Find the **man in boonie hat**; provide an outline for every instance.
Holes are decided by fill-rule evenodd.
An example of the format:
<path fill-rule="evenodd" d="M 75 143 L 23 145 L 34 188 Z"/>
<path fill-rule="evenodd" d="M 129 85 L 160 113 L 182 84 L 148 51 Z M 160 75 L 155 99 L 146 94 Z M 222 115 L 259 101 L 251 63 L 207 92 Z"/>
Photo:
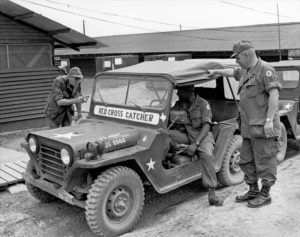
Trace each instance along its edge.
<path fill-rule="evenodd" d="M 230 57 L 235 58 L 240 67 L 223 69 L 208 70 L 208 77 L 215 78 L 221 76 L 233 77 L 239 81 L 238 94 L 240 95 L 239 108 L 241 121 L 240 130 L 243 139 L 239 164 L 245 175 L 244 181 L 249 185 L 249 191 L 242 195 L 236 196 L 236 202 L 248 202 L 248 207 L 254 208 L 263 206 L 271 203 L 270 188 L 276 182 L 278 142 L 278 138 L 281 136 L 280 120 L 278 110 L 279 91 L 282 87 L 275 70 L 270 64 L 257 57 L 255 50 L 251 42 L 246 40 L 241 40 L 233 45 L 233 53 Z M 259 191 L 258 180 L 261 180 L 262 187 Z"/>
<path fill-rule="evenodd" d="M 85 97 L 82 96 L 81 91 L 81 81 L 83 78 L 80 68 L 76 67 L 72 67 L 69 71 L 67 75 L 58 76 L 54 81 L 49 95 L 47 101 L 45 109 L 45 113 L 49 127 L 54 128 L 68 126 L 72 123 L 72 118 L 74 115 L 74 103 L 77 109 L 78 119 L 82 117 L 81 112 L 81 104 L 86 102 Z"/>
<path fill-rule="evenodd" d="M 178 87 L 177 95 L 179 99 L 172 108 L 173 111 L 183 112 L 187 115 L 185 121 L 174 125 L 169 131 L 171 142 L 171 148 L 175 147 L 179 144 L 183 144 L 188 145 L 185 152 L 188 156 L 195 157 L 201 161 L 201 166 L 202 180 L 203 185 L 208 188 L 208 200 L 210 205 L 217 206 L 223 206 L 223 200 L 216 195 L 215 190 L 218 184 L 215 170 L 212 164 L 214 157 L 213 153 L 215 144 L 212 132 L 209 130 L 212 122 L 212 112 L 209 103 L 194 92 L 194 85 L 188 85 L 186 86 Z"/>

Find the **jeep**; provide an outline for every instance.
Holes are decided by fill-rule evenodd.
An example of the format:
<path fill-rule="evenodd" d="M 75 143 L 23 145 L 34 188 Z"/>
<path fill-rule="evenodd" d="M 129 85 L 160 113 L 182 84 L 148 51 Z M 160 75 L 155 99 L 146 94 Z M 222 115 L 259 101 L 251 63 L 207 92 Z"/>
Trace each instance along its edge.
<path fill-rule="evenodd" d="M 283 61 L 271 63 L 271 65 L 275 68 L 280 80 L 282 84 L 282 88 L 279 92 L 279 112 L 281 123 L 281 135 L 279 139 L 280 144 L 279 148 L 279 152 L 277 155 L 277 160 L 280 162 L 284 160 L 286 154 L 287 148 L 287 138 L 295 141 L 300 139 L 300 106 L 299 102 L 300 92 L 300 61 L 298 60 L 293 61 Z"/>
<path fill-rule="evenodd" d="M 150 185 L 160 194 L 166 193 L 201 178 L 200 161 L 183 155 L 179 157 L 172 154 L 168 132 L 170 123 L 175 123 L 180 120 L 180 115 L 174 116 L 170 110 L 176 100 L 176 88 L 187 85 L 194 85 L 196 93 L 207 100 L 211 105 L 213 117 L 212 129 L 215 140 L 214 158 L 213 162 L 220 184 L 224 186 L 236 185 L 243 181 L 243 174 L 238 164 L 242 140 L 238 130 L 236 119 L 238 112 L 234 88 L 231 84 L 232 78 L 208 79 L 206 70 L 226 67 L 230 65 L 221 60 L 187 60 L 174 62 L 158 61 L 151 61 L 120 69 L 96 74 L 91 99 L 89 114 L 87 118 L 72 126 L 58 128 L 50 130 L 31 132 L 26 136 L 26 140 L 23 144 L 30 157 L 24 177 L 28 189 L 32 196 L 42 202 L 49 202 L 58 198 L 70 204 L 85 208 L 86 219 L 91 229 L 96 235 L 115 236 L 128 232 L 135 226 L 142 212 L 145 194 L 144 185 Z"/>

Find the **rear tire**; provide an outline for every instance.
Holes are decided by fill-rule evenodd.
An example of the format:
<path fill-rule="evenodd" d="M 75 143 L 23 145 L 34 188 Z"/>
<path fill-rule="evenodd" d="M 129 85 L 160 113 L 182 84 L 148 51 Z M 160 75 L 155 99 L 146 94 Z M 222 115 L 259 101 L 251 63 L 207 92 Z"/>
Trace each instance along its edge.
<path fill-rule="evenodd" d="M 218 178 L 220 183 L 225 186 L 229 186 L 236 185 L 243 182 L 244 178 L 244 174 L 239 166 L 238 161 L 239 163 L 240 157 L 240 152 L 242 144 L 242 137 L 239 135 L 234 135 L 231 140 L 229 144 L 225 153 L 223 161 L 222 166 L 218 174 Z"/>
<path fill-rule="evenodd" d="M 144 203 L 144 189 L 142 181 L 136 172 L 129 168 L 122 166 L 117 166 L 106 170 L 95 179 L 94 183 L 90 189 L 86 203 L 86 218 L 90 227 L 95 234 L 101 236 L 117 236 L 125 233 L 131 230 L 137 222 L 141 214 Z"/>
<path fill-rule="evenodd" d="M 285 126 L 282 122 L 280 123 L 281 129 L 281 135 L 278 140 L 279 142 L 279 150 L 277 154 L 277 161 L 280 162 L 284 160 L 285 158 L 286 153 L 287 149 L 287 134 Z"/>
<path fill-rule="evenodd" d="M 25 182 L 27 188 L 30 194 L 36 199 L 41 202 L 46 203 L 51 202 L 58 199 L 56 197 L 48 193 L 33 185 L 29 183 Z M 30 159 L 27 164 L 26 171 L 26 173 L 33 175 L 35 177 L 37 176 L 35 168 L 32 161 Z"/>

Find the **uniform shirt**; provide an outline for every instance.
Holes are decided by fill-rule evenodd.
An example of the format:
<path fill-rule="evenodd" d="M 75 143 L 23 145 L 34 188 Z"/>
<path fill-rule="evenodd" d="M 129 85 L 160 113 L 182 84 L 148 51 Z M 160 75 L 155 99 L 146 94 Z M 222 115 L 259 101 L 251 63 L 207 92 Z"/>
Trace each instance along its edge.
<path fill-rule="evenodd" d="M 54 121 L 58 124 L 60 124 L 65 117 L 66 116 L 68 116 L 70 120 L 74 114 L 74 110 L 71 105 L 65 106 L 59 106 L 57 105 L 57 101 L 61 99 L 70 99 L 75 98 L 81 95 L 81 84 L 77 89 L 77 90 L 70 84 L 68 79 L 68 75 L 64 75 L 62 76 L 58 76 L 54 81 L 47 101 L 46 106 L 45 113 L 47 117 Z"/>
<path fill-rule="evenodd" d="M 186 133 L 187 133 L 190 143 L 194 143 L 204 123 L 208 123 L 211 124 L 212 120 L 212 114 L 209 103 L 204 99 L 200 97 L 197 94 L 195 102 L 189 107 L 188 103 L 181 101 L 177 101 L 172 109 L 177 110 L 184 110 L 187 114 L 187 123 L 183 125 Z M 211 136 L 207 136 L 211 139 L 213 139 L 213 137 Z"/>
<path fill-rule="evenodd" d="M 269 96 L 269 91 L 274 88 L 280 90 L 282 87 L 276 72 L 273 67 L 266 62 L 259 59 L 256 65 L 248 71 L 244 69 L 240 68 L 234 68 L 234 75 L 235 79 L 239 81 L 238 95 L 240 93 L 240 99 L 239 103 L 241 118 L 241 135 L 246 138 L 250 138 L 250 126 L 257 125 L 264 125 L 267 117 L 268 106 Z M 280 136 L 280 122 L 279 115 L 277 110 L 275 114 L 273 122 L 274 128 L 275 136 Z"/>

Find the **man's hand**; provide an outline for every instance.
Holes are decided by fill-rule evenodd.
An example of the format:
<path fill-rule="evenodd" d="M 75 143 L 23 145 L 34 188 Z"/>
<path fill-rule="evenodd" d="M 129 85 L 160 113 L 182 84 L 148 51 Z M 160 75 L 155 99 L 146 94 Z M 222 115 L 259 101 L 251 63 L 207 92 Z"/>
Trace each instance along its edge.
<path fill-rule="evenodd" d="M 193 143 L 187 147 L 185 153 L 190 156 L 194 155 L 195 152 L 197 148 L 197 145 L 194 143 Z"/>
<path fill-rule="evenodd" d="M 274 136 L 273 121 L 266 121 L 264 125 L 264 131 L 267 138 L 272 137 Z"/>
<path fill-rule="evenodd" d="M 76 98 L 76 103 L 80 103 L 80 104 L 85 102 L 85 98 L 82 96 L 80 96 Z"/>
<path fill-rule="evenodd" d="M 210 79 L 214 79 L 222 75 L 216 71 L 218 70 L 207 70 L 207 77 L 212 78 Z"/>

